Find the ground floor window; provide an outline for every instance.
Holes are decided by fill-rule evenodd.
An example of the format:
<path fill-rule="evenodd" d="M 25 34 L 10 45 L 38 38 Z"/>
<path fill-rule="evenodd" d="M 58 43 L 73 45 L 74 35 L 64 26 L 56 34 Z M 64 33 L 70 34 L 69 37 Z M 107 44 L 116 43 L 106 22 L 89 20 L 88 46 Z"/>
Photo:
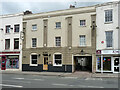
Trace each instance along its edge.
<path fill-rule="evenodd" d="M 62 66 L 62 54 L 54 54 L 54 66 Z"/>
<path fill-rule="evenodd" d="M 103 57 L 102 62 L 102 66 L 104 71 L 111 71 L 111 57 Z M 101 57 L 97 57 L 97 70 L 101 70 Z"/>
<path fill-rule="evenodd" d="M 31 65 L 37 65 L 37 55 L 31 55 Z"/>
<path fill-rule="evenodd" d="M 6 61 L 6 69 L 19 69 L 19 56 L 7 56 Z"/>

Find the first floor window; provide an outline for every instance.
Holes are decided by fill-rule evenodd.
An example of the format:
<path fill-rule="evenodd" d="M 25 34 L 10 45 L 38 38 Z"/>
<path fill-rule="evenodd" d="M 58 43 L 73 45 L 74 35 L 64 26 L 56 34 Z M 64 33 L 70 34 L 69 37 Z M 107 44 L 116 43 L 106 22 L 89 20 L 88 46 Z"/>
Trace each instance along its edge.
<path fill-rule="evenodd" d="M 85 35 L 80 35 L 80 46 L 85 46 L 86 44 L 86 42 Z"/>
<path fill-rule="evenodd" d="M 31 55 L 31 64 L 37 64 L 37 55 Z"/>
<path fill-rule="evenodd" d="M 112 47 L 113 45 L 113 31 L 106 31 L 106 47 Z"/>
<path fill-rule="evenodd" d="M 113 10 L 112 9 L 110 10 L 105 10 L 105 22 L 112 22 L 113 14 Z"/>
<path fill-rule="evenodd" d="M 37 41 L 37 39 L 36 38 L 32 38 L 32 47 L 36 47 Z"/>
<path fill-rule="evenodd" d="M 5 49 L 10 49 L 10 39 L 5 39 Z"/>
<path fill-rule="evenodd" d="M 61 66 L 62 64 L 62 55 L 60 54 L 55 54 L 54 57 L 54 65 L 57 66 Z"/>
<path fill-rule="evenodd" d="M 19 38 L 15 38 L 17 39 L 14 39 L 14 49 L 19 49 Z"/>
<path fill-rule="evenodd" d="M 55 37 L 55 40 L 56 46 L 61 46 L 61 37 Z"/>

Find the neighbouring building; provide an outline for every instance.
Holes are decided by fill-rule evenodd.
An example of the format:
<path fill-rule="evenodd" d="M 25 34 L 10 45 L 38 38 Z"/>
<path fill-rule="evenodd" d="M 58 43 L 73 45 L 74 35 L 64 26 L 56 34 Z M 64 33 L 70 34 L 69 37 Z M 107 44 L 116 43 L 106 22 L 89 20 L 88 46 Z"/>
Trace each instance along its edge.
<path fill-rule="evenodd" d="M 21 70 L 22 68 L 22 42 L 21 33 L 23 29 L 22 26 L 23 17 L 23 13 L 19 13 L 17 14 L 1 15 L 0 18 L 0 68 L 2 69 L 4 67 L 5 70 Z M 2 59 L 4 56 L 5 60 L 6 61 L 1 61 L 4 59 Z M 2 68 L 1 65 L 3 66 Z M 1 64 L 5 64 L 3 65 Z"/>
<path fill-rule="evenodd" d="M 65 10 L 53 11 L 49 12 L 41 13 L 26 15 L 23 18 L 23 34 L 24 38 L 23 38 L 22 65 L 22 71 L 35 71 L 42 72 L 40 71 L 55 72 L 67 72 L 82 71 L 86 71 L 95 72 L 96 70 L 96 11 L 95 6 L 89 6 L 87 7 L 75 8 L 75 7 Z"/>
<path fill-rule="evenodd" d="M 96 47 L 97 51 L 96 52 L 97 56 L 96 59 L 97 57 L 96 61 L 97 59 L 96 66 L 96 71 L 99 72 L 111 72 L 116 73 L 120 72 L 119 68 L 120 62 L 120 2 L 108 2 L 110 3 L 105 3 L 97 5 L 96 10 L 96 19 L 97 29 L 96 36 L 97 34 L 96 41 Z"/>

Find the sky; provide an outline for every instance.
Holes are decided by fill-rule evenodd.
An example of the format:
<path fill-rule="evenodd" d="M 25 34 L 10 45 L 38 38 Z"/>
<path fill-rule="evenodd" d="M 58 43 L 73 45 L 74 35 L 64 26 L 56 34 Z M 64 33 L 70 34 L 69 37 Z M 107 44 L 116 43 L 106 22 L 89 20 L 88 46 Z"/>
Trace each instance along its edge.
<path fill-rule="evenodd" d="M 34 13 L 46 12 L 58 10 L 69 9 L 70 4 L 71 5 L 75 5 L 75 7 L 81 7 L 94 5 L 100 3 L 115 1 L 120 1 L 118 0 L 0 0 L 0 15 L 7 14 L 11 14 L 23 12 L 27 10 L 33 11 L 31 12 Z"/>

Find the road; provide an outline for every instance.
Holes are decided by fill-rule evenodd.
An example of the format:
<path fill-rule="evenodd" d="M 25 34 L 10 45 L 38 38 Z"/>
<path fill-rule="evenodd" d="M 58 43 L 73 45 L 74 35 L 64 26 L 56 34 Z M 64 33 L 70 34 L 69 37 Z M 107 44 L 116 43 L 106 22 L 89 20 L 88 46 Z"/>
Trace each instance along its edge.
<path fill-rule="evenodd" d="M 32 75 L 23 75 L 15 74 L 17 75 L 13 74 L 2 74 L 2 83 L 0 83 L 0 86 L 2 86 L 2 88 L 118 88 L 118 79 L 116 78 L 86 78 L 70 77 L 64 77 L 52 76 L 48 76 Z"/>

